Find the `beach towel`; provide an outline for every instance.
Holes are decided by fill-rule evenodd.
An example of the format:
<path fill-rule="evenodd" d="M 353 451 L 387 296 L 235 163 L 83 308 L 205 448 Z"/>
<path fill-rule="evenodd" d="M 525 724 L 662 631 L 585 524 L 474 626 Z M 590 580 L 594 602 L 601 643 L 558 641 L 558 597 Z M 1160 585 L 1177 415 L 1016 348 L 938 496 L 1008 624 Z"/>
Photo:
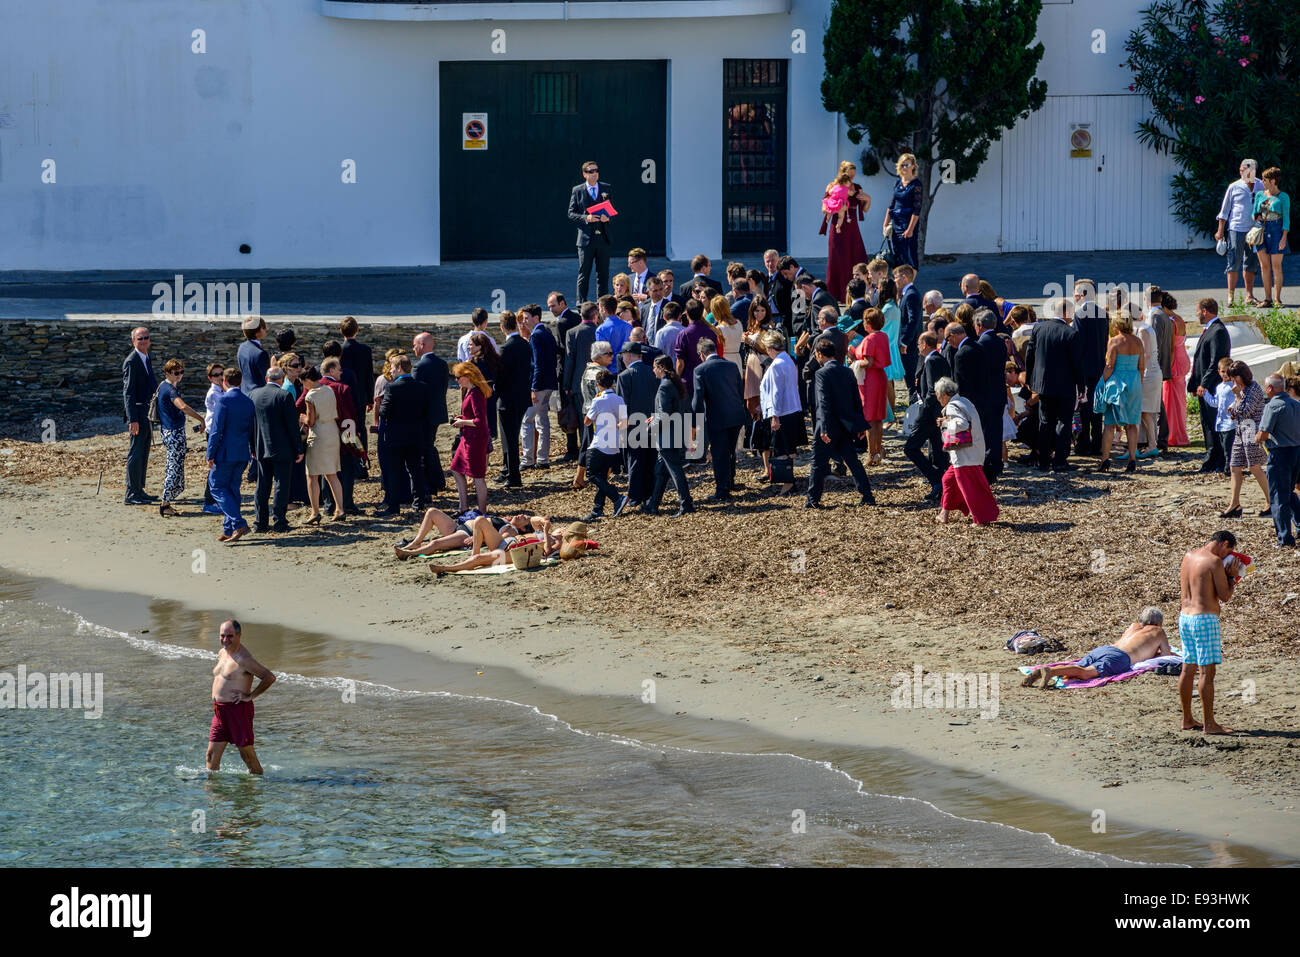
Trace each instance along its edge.
<path fill-rule="evenodd" d="M 1088 680 L 1076 679 L 1068 679 L 1057 676 L 1050 679 L 1050 687 L 1074 690 L 1094 688 L 1108 683 L 1126 680 L 1149 671 L 1153 671 L 1163 665 L 1181 665 L 1183 660 L 1181 654 L 1170 654 L 1149 659 L 1138 664 L 1130 670 L 1117 675 L 1100 677 Z M 1020 666 L 1019 671 L 1023 674 L 1027 675 L 1037 670 L 1039 666 Z M 1059 662 L 1046 666 L 1051 667 L 1077 664 L 1080 659 Z"/>
<path fill-rule="evenodd" d="M 488 575 L 503 574 L 518 571 L 512 561 L 502 564 L 498 564 L 481 568 L 471 569 L 448 573 L 459 575 Z M 556 566 L 560 561 L 558 554 L 540 560 L 540 564 L 531 569 L 526 569 L 529 571 Z"/>

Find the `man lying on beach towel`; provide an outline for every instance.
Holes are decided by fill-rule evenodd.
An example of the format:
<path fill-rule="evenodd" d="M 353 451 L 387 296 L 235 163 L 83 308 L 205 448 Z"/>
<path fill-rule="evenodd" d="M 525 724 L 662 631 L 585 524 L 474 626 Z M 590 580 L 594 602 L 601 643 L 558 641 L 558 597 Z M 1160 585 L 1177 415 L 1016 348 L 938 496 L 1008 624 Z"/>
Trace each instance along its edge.
<path fill-rule="evenodd" d="M 1134 665 L 1160 655 L 1170 655 L 1169 641 L 1163 628 L 1163 613 L 1157 607 L 1147 607 L 1142 610 L 1136 622 L 1132 623 L 1114 645 L 1105 645 L 1095 649 L 1073 664 L 1063 664 L 1039 667 L 1030 672 L 1021 684 L 1029 688 L 1041 677 L 1044 690 L 1053 686 L 1053 678 L 1059 677 L 1089 681 L 1100 678 L 1113 677 L 1132 671 Z"/>

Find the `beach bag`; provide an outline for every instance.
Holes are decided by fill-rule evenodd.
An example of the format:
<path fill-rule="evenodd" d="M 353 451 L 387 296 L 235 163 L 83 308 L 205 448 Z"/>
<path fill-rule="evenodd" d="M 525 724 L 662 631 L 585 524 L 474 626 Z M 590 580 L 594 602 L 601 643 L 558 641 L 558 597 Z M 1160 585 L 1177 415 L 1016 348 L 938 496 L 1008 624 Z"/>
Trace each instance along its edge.
<path fill-rule="evenodd" d="M 1033 630 L 1020 630 L 1006 642 L 1006 649 L 1015 653 L 1026 654 L 1036 654 L 1049 651 L 1054 652 L 1063 650 L 1063 645 L 1058 641 L 1042 637 L 1039 633 Z"/>
<path fill-rule="evenodd" d="M 1256 225 L 1247 232 L 1245 240 L 1246 244 L 1251 247 L 1255 247 L 1261 245 L 1263 241 L 1264 230 L 1262 225 Z"/>
<path fill-rule="evenodd" d="M 1158 666 L 1154 669 L 1156 674 L 1161 675 L 1170 675 L 1174 676 L 1181 675 L 1183 664 L 1182 662 L 1167 662 Z"/>
<path fill-rule="evenodd" d="M 902 437 L 908 438 L 915 434 L 919 426 L 921 419 L 923 403 L 919 401 L 913 401 L 907 408 L 903 419 L 902 428 Z"/>
<path fill-rule="evenodd" d="M 515 568 L 521 570 L 538 567 L 541 562 L 543 546 L 540 542 L 531 541 L 522 542 L 510 547 L 507 552 Z"/>

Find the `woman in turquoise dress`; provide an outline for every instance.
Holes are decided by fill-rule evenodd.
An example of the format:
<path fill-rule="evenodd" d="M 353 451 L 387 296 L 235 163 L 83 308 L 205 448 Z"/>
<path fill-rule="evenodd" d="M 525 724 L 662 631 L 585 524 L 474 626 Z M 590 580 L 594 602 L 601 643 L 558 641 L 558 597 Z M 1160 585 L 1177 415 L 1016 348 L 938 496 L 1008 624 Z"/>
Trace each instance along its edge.
<path fill-rule="evenodd" d="M 905 378 L 905 369 L 902 362 L 899 344 L 901 321 L 901 309 L 897 302 L 897 286 L 893 279 L 886 277 L 880 283 L 878 301 L 885 320 L 883 331 L 888 338 L 890 363 L 885 370 L 886 384 L 885 392 L 887 403 L 885 423 L 895 422 L 894 408 L 896 387 L 895 383 Z"/>
<path fill-rule="evenodd" d="M 1125 467 L 1127 473 L 1136 471 L 1137 427 L 1142 415 L 1142 379 L 1145 368 L 1145 351 L 1141 341 L 1134 333 L 1132 319 L 1126 311 L 1119 310 L 1111 314 L 1110 323 L 1111 336 L 1108 343 L 1102 381 L 1094 394 L 1094 411 L 1103 415 L 1103 434 L 1100 454 L 1101 460 L 1094 470 L 1100 472 L 1111 469 L 1110 453 L 1116 429 L 1125 428 L 1129 458 Z"/>

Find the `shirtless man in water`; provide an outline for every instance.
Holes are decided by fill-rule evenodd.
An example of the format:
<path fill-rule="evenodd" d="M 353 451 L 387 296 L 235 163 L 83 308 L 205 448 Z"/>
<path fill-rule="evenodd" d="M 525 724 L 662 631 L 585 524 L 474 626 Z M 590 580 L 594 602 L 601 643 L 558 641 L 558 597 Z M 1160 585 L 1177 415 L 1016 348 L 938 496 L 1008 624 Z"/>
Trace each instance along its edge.
<path fill-rule="evenodd" d="M 1058 676 L 1086 680 L 1120 674 L 1132 670 L 1132 666 L 1156 656 L 1170 654 L 1170 647 L 1163 627 L 1163 613 L 1154 606 L 1142 609 L 1137 620 L 1128 627 L 1121 638 L 1113 645 L 1105 645 L 1093 650 L 1075 664 L 1040 667 L 1025 678 L 1021 685 L 1030 688 L 1040 676 L 1044 690 L 1052 686 L 1051 678 Z"/>
<path fill-rule="evenodd" d="M 214 716 L 211 725 L 206 757 L 207 770 L 218 770 L 227 743 L 235 743 L 251 774 L 264 773 L 254 750 L 253 729 L 254 710 L 252 700 L 266 691 L 276 680 L 275 675 L 255 660 L 241 641 L 241 625 L 234 619 L 222 622 L 219 632 L 221 648 L 213 673 L 212 695 Z M 252 689 L 253 677 L 261 679 L 258 688 Z"/>
<path fill-rule="evenodd" d="M 1208 544 L 1186 553 L 1180 568 L 1181 600 L 1179 630 L 1184 652 L 1184 662 L 1179 683 L 1183 730 L 1202 730 L 1202 725 L 1195 722 L 1191 712 L 1192 687 L 1200 669 L 1198 687 L 1203 709 L 1205 734 L 1234 734 L 1234 730 L 1220 726 L 1213 718 L 1214 680 L 1217 663 L 1221 663 L 1220 603 L 1228 601 L 1233 594 L 1234 580 L 1227 573 L 1223 561 L 1236 547 L 1236 537 L 1229 531 L 1215 532 Z"/>

